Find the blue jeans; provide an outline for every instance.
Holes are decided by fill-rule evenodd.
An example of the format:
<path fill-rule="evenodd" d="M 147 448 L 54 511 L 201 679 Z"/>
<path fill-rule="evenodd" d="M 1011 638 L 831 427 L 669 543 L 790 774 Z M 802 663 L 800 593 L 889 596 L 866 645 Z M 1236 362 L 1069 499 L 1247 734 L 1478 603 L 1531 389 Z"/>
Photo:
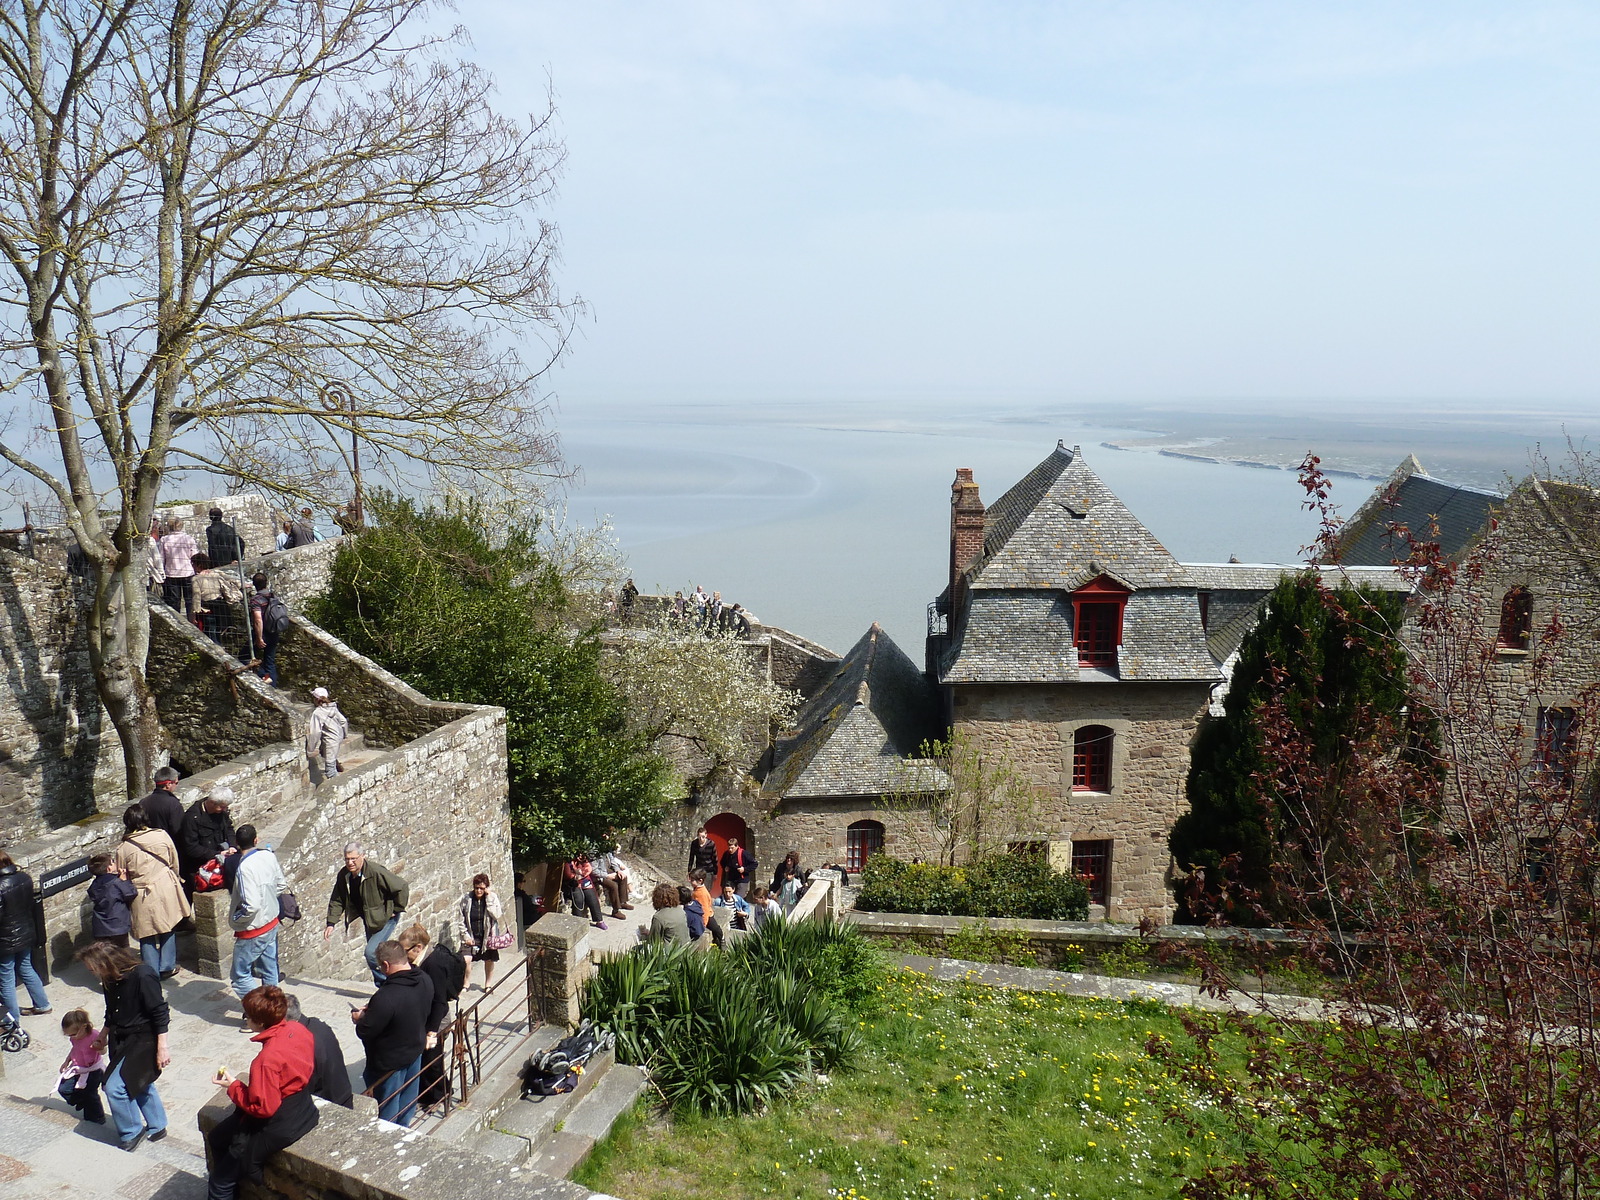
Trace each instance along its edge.
<path fill-rule="evenodd" d="M 277 985 L 280 981 L 278 958 L 278 926 L 266 933 L 249 939 L 234 938 L 231 978 L 233 990 L 241 999 L 258 985 L 255 975 L 259 974 L 259 985 Z"/>
<path fill-rule="evenodd" d="M 276 660 L 279 640 L 279 634 L 273 633 L 264 636 L 261 651 L 261 664 L 259 673 L 261 677 L 270 681 L 273 686 L 277 686 L 279 682 Z"/>
<path fill-rule="evenodd" d="M 0 956 L 0 1004 L 15 1022 L 20 1022 L 20 1011 L 16 994 L 16 982 L 19 975 L 28 993 L 32 1007 L 46 1009 L 51 1007 L 44 987 L 31 961 L 31 951 L 24 950 Z"/>
<path fill-rule="evenodd" d="M 368 1067 L 363 1074 L 363 1080 L 379 1104 L 379 1115 L 381 1119 L 408 1127 L 414 1117 L 418 1097 L 422 1058 L 420 1054 L 413 1062 L 380 1078 Z"/>
<path fill-rule="evenodd" d="M 399 914 L 395 914 L 381 929 L 367 937 L 364 951 L 365 959 L 376 985 L 382 985 L 386 977 L 379 967 L 376 956 L 377 948 L 383 941 L 391 940 L 398 925 Z"/>
<path fill-rule="evenodd" d="M 122 1063 L 118 1062 L 105 1081 L 104 1088 L 120 1143 L 127 1144 L 147 1128 L 152 1133 L 164 1130 L 167 1124 L 167 1116 L 154 1084 L 140 1095 L 131 1095 L 122 1081 Z"/>
<path fill-rule="evenodd" d="M 159 974 L 164 974 L 177 968 L 177 953 L 176 934 L 172 931 L 150 937 L 139 939 L 140 954 L 143 961 Z"/>

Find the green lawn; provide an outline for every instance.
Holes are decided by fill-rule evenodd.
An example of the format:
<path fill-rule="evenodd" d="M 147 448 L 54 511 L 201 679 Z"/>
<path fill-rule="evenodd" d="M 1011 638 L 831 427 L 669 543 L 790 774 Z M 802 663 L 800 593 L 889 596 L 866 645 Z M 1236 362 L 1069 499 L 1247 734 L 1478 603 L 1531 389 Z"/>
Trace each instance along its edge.
<path fill-rule="evenodd" d="M 643 1108 L 626 1118 L 577 1175 L 579 1183 L 630 1200 L 781 1196 L 791 1199 L 902 1200 L 1069 1198 L 1120 1200 L 1174 1196 L 1182 1173 L 1214 1155 L 1231 1157 L 1222 1123 L 1193 1143 L 1164 1118 L 1173 1110 L 1202 1111 L 1208 1102 L 1168 1075 L 1145 1051 L 1152 1037 L 1185 1041 L 1177 1017 L 1152 1002 L 1117 1003 L 936 982 L 905 971 L 884 984 L 882 1009 L 862 1022 L 869 1046 L 860 1069 L 799 1093 L 778 1111 L 751 1117 L 665 1119 Z"/>

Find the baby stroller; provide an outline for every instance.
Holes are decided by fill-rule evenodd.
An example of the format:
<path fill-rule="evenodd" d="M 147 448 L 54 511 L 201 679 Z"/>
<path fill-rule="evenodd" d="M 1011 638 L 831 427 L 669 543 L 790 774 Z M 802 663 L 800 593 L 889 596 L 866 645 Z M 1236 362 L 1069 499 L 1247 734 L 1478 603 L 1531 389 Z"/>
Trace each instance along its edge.
<path fill-rule="evenodd" d="M 30 1045 L 31 1038 L 18 1022 L 14 1021 L 8 1013 L 0 1012 L 0 1051 L 11 1053 L 20 1052 Z"/>
<path fill-rule="evenodd" d="M 560 1094 L 573 1090 L 582 1074 L 584 1067 L 593 1056 L 611 1048 L 616 1040 L 612 1032 L 596 1027 L 589 1019 L 584 1019 L 573 1033 L 548 1049 L 530 1057 L 524 1065 L 522 1075 L 522 1098 Z"/>

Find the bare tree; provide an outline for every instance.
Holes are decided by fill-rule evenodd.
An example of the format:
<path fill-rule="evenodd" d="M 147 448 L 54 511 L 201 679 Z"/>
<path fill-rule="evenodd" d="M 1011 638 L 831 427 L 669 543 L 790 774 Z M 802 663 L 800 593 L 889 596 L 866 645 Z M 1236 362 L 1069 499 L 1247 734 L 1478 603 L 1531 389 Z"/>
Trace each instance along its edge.
<path fill-rule="evenodd" d="M 452 57 L 451 39 L 415 29 L 433 6 L 421 0 L 19 0 L 0 10 L 0 252 L 4 257 L 3 384 L 14 401 L 0 456 L 52 493 L 86 557 L 95 596 L 87 623 L 93 675 L 122 744 L 130 793 L 144 786 L 158 730 L 144 675 L 148 636 L 143 560 L 162 478 L 170 468 L 208 471 L 296 496 L 326 498 L 352 433 L 380 464 L 411 479 L 453 473 L 496 479 L 551 462 L 534 384 L 564 343 L 570 310 L 553 286 L 554 230 L 528 213 L 550 190 L 563 153 L 544 113 L 523 124 L 495 113 L 484 73 Z"/>
<path fill-rule="evenodd" d="M 883 807 L 908 815 L 923 812 L 938 860 L 949 865 L 980 858 L 1006 847 L 1030 830 L 1043 804 L 1036 786 L 1002 754 L 961 729 L 954 729 L 947 740 L 923 741 L 916 756 L 899 762 L 893 790 L 879 798 Z"/>

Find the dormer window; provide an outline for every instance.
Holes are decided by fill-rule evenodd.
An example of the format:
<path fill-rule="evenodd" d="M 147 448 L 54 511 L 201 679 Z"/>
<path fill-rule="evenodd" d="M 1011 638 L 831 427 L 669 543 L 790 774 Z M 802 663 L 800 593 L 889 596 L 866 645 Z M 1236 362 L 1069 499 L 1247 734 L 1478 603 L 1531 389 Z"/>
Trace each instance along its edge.
<path fill-rule="evenodd" d="M 1130 590 L 1102 575 L 1072 594 L 1075 645 L 1080 666 L 1115 669 L 1118 662 L 1118 648 L 1122 642 L 1124 609 Z"/>

